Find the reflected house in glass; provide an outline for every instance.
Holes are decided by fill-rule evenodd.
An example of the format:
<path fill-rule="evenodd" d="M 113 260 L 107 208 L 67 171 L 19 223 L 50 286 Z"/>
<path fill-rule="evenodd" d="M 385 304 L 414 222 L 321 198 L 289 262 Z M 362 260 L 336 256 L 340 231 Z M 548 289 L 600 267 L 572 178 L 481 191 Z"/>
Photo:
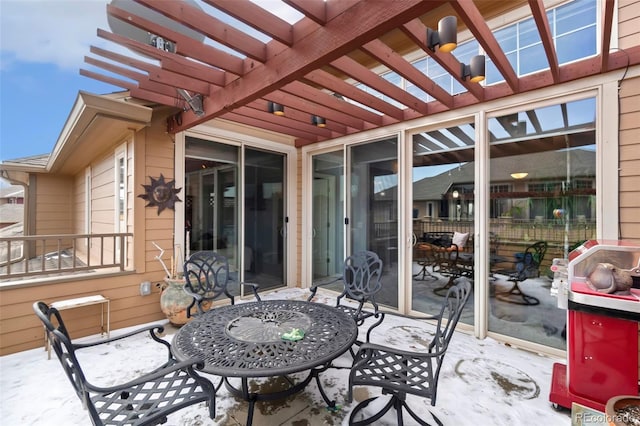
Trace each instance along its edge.
<path fill-rule="evenodd" d="M 517 163 L 513 157 L 501 157 L 492 162 L 492 182 L 490 218 L 495 219 L 509 217 L 522 221 L 535 221 L 539 223 L 556 220 L 552 212 L 568 204 L 571 216 L 563 219 L 590 221 L 594 218 L 595 174 L 595 164 L 596 154 L 594 150 L 577 148 L 568 152 L 556 151 L 528 154 L 517 157 Z M 467 163 L 435 176 L 422 179 L 413 183 L 414 199 L 414 206 L 420 213 L 425 211 L 424 206 L 431 203 L 438 206 L 437 215 L 429 216 L 424 214 L 417 216 L 424 220 L 473 220 L 474 178 L 473 163 Z M 525 178 L 513 179 L 511 170 L 520 170 L 534 166 Z M 566 186 L 566 161 L 569 155 L 571 159 L 570 166 L 571 186 Z M 456 217 L 456 205 L 462 204 L 462 217 Z"/>

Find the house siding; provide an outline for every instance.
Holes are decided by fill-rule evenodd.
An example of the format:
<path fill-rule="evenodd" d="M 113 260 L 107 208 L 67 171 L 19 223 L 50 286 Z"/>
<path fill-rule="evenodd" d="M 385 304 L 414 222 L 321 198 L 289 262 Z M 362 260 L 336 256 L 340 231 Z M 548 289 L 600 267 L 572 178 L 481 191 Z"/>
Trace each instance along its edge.
<path fill-rule="evenodd" d="M 619 177 L 620 183 L 619 193 L 620 201 L 620 235 L 622 239 L 640 243 L 640 77 L 622 81 L 620 88 L 620 122 L 619 139 L 620 161 Z"/>
<path fill-rule="evenodd" d="M 36 228 L 34 233 L 42 235 L 52 234 L 71 233 L 73 229 L 72 202 L 72 179 L 68 177 L 62 177 L 47 175 L 38 175 L 35 196 L 38 201 L 38 207 L 36 213 Z"/>
<path fill-rule="evenodd" d="M 149 184 L 148 175 L 158 179 L 161 172 L 167 179 L 173 179 L 173 139 L 165 132 L 166 112 L 160 111 L 154 115 L 152 127 L 136 132 L 128 143 L 128 177 L 130 184 L 128 199 L 128 230 L 137 230 L 129 245 L 129 256 L 134 259 L 135 270 L 111 275 L 86 274 L 81 276 L 67 276 L 64 281 L 51 281 L 44 284 L 36 281 L 25 283 L 14 282 L 0 287 L 0 356 L 44 346 L 42 325 L 33 313 L 32 306 L 35 301 L 51 302 L 96 294 L 101 294 L 111 300 L 110 324 L 113 330 L 166 319 L 160 308 L 160 288 L 153 284 L 151 296 L 139 296 L 140 282 L 149 281 L 155 284 L 163 281 L 165 273 L 161 265 L 155 258 L 159 251 L 151 244 L 155 242 L 165 249 L 164 260 L 169 266 L 172 252 L 174 215 L 172 210 L 166 209 L 159 216 L 156 208 L 145 208 L 146 201 L 138 197 L 144 190 L 142 185 Z M 62 178 L 46 175 L 38 175 L 38 201 L 37 226 L 38 234 L 53 234 L 83 232 L 84 216 L 84 170 L 75 176 Z M 109 154 L 92 163 L 92 232 L 114 232 L 114 156 Z M 65 322 L 73 339 L 100 333 L 100 305 L 64 311 Z"/>

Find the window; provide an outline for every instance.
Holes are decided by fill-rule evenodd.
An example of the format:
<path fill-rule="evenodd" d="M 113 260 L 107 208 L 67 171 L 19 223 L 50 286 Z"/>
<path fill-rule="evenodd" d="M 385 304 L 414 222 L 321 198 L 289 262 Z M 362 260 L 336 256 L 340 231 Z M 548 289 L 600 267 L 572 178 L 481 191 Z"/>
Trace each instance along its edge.
<path fill-rule="evenodd" d="M 114 192 L 114 233 L 123 233 L 127 232 L 127 197 L 128 193 L 127 174 L 127 148 L 126 143 L 116 149 L 115 153 L 114 174 L 114 181 L 115 185 Z M 121 248 L 119 239 L 116 239 L 116 245 L 115 250 L 116 256 L 119 256 Z"/>
<path fill-rule="evenodd" d="M 555 44 L 559 65 L 597 54 L 596 31 L 597 12 L 596 7 L 596 0 L 576 0 L 547 11 L 547 16 Z M 495 31 L 494 35 L 519 77 L 528 74 L 550 68 L 533 17 Z M 487 59 L 487 72 L 486 84 L 495 84 L 504 80 L 491 60 Z"/>

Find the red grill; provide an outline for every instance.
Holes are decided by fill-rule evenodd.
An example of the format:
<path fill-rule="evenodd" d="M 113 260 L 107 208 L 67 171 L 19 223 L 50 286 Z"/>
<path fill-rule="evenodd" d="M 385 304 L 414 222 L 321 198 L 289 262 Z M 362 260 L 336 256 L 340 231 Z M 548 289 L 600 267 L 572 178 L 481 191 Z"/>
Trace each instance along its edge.
<path fill-rule="evenodd" d="M 559 306 L 567 306 L 567 364 L 555 363 L 553 370 L 550 399 L 554 405 L 570 408 L 574 402 L 603 412 L 608 399 L 621 395 L 635 395 L 639 393 L 638 374 L 638 322 L 640 318 L 640 275 L 638 271 L 640 256 L 640 247 L 620 241 L 610 242 L 588 241 L 571 253 L 568 271 L 569 288 L 559 292 L 558 297 L 567 297 L 566 301 L 558 300 Z M 633 284 L 629 294 L 608 294 L 593 290 L 587 283 L 588 275 L 598 263 L 611 263 L 621 269 L 629 270 L 632 276 Z"/>

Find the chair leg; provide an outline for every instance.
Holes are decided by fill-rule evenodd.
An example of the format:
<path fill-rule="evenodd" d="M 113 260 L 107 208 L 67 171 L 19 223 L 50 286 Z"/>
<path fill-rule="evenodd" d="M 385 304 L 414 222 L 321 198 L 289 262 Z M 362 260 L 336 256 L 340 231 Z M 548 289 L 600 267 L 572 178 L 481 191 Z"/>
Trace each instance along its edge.
<path fill-rule="evenodd" d="M 427 263 L 423 263 L 420 271 L 417 273 L 413 275 L 414 280 L 418 281 L 423 281 L 428 279 L 431 280 L 435 280 L 439 279 L 435 276 L 427 269 L 428 265 Z M 422 275 L 421 279 L 419 276 Z M 420 262 L 417 263 L 420 264 Z"/>
<path fill-rule="evenodd" d="M 349 420 L 349 426 L 363 426 L 371 424 L 378 420 L 392 408 L 395 406 L 397 396 L 392 396 L 385 406 L 377 413 L 370 417 L 359 421 L 354 421 L 356 414 L 369 405 L 373 401 L 379 397 L 370 398 L 359 403 L 352 411 Z M 399 421 L 398 426 L 403 425 Z"/>
<path fill-rule="evenodd" d="M 527 295 L 523 292 L 519 286 L 518 281 L 510 281 L 514 284 L 508 291 L 504 292 L 496 292 L 495 298 L 502 301 L 509 303 L 529 306 L 536 305 L 540 303 L 539 299 L 533 296 Z M 522 300 L 512 298 L 511 296 L 519 296 Z"/>
<path fill-rule="evenodd" d="M 431 424 L 426 422 L 407 405 L 406 401 L 393 394 L 389 400 L 382 409 L 370 417 L 359 421 L 355 421 L 355 416 L 372 402 L 379 397 L 373 397 L 359 403 L 352 411 L 349 418 L 349 426 L 363 426 L 373 424 L 385 415 L 391 408 L 395 409 L 397 418 L 396 422 L 398 426 L 403 426 L 403 408 L 418 423 L 423 426 L 431 426 Z M 438 426 L 443 426 L 443 424 L 431 411 L 430 413 Z"/>
<path fill-rule="evenodd" d="M 449 288 L 453 286 L 455 284 L 454 281 L 455 277 L 453 275 L 451 276 L 450 276 L 448 281 L 444 286 L 437 288 L 433 289 L 433 293 L 439 296 L 444 297 L 446 294 Z"/>

